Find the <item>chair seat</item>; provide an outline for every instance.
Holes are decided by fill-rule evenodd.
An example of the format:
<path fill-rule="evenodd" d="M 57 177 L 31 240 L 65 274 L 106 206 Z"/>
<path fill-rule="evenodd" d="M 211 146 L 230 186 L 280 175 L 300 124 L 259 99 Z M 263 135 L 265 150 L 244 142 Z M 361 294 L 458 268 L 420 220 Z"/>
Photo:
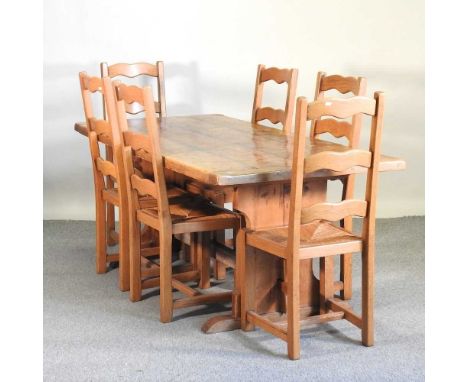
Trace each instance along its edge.
<path fill-rule="evenodd" d="M 169 205 L 173 227 L 173 234 L 188 232 L 200 232 L 225 229 L 238 227 L 239 223 L 239 218 L 235 213 L 216 206 L 200 196 L 185 193 L 183 194 L 174 196 L 169 198 Z M 137 219 L 143 223 L 159 230 L 159 210 L 155 207 L 141 209 L 137 211 Z"/>
<path fill-rule="evenodd" d="M 347 231 L 328 222 L 322 221 L 316 221 L 301 226 L 299 256 L 302 259 L 334 255 L 346 253 L 359 252 L 362 250 L 362 238 Z M 247 244 L 255 247 L 283 258 L 287 257 L 288 226 L 277 227 L 277 228 L 247 232 Z"/>

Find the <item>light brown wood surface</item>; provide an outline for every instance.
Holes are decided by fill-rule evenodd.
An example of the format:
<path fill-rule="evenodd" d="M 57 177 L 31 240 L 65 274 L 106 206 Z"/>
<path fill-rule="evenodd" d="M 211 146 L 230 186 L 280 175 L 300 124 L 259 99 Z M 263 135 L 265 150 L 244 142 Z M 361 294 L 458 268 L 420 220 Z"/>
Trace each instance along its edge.
<path fill-rule="evenodd" d="M 292 118 L 294 110 L 294 103 L 297 85 L 298 69 L 281 69 L 274 67 L 267 68 L 263 65 L 258 65 L 251 121 L 252 123 L 256 123 L 267 120 L 274 124 L 280 123 L 282 126 L 282 131 L 288 135 L 291 131 Z M 276 109 L 266 106 L 262 106 L 262 101 L 264 89 L 264 84 L 269 81 L 273 81 L 277 84 L 287 83 L 287 87 L 285 105 L 284 109 Z"/>
<path fill-rule="evenodd" d="M 161 128 L 160 136 L 161 150 L 166 168 L 209 185 L 223 186 L 269 182 L 287 182 L 291 180 L 292 150 L 293 137 L 277 130 L 222 115 L 197 115 L 191 116 L 162 118 L 160 122 Z M 314 142 L 306 141 L 305 155 L 326 151 L 345 152 L 348 147 L 320 140 Z M 380 159 L 379 171 L 397 171 L 405 169 L 406 165 L 403 159 L 382 155 Z M 128 122 L 130 127 L 134 131 L 145 133 L 144 125 L 142 119 L 133 119 Z M 321 171 L 308 174 L 307 178 L 336 176 L 343 173 L 330 171 Z M 86 125 L 78 122 L 74 127 L 79 133 L 87 135 Z M 365 167 L 358 171 L 365 172 Z"/>
<path fill-rule="evenodd" d="M 164 81 L 164 66 L 162 60 L 155 63 L 157 64 L 143 63 L 118 63 L 109 66 L 105 61 L 100 64 L 101 78 L 120 78 L 124 77 L 131 78 L 145 76 L 155 77 L 158 94 L 158 100 L 154 101 L 155 110 L 161 116 L 166 116 L 165 86 Z M 106 208 L 107 241 L 109 245 L 117 244 L 113 239 L 113 232 L 115 232 L 115 210 L 113 204 L 107 203 Z M 137 102 L 126 105 L 126 111 L 130 114 L 137 114 L 142 112 L 142 105 Z M 113 161 L 113 152 L 110 145 L 106 143 L 106 160 Z M 103 103 L 103 115 L 104 119 L 108 119 L 107 114 L 107 107 L 105 98 L 103 94 L 102 105 Z M 113 181 L 111 177 L 106 177 L 107 186 L 113 187 Z M 147 231 L 145 234 L 151 236 L 151 233 Z"/>
<path fill-rule="evenodd" d="M 128 210 L 124 171 L 121 152 L 120 135 L 117 124 L 114 95 L 109 77 L 103 78 L 91 77 L 82 71 L 79 76 L 85 116 L 87 121 L 86 127 L 91 131 L 88 136 L 93 169 L 95 192 L 96 218 L 96 273 L 105 273 L 107 269 L 107 264 L 116 260 L 119 264 L 119 288 L 123 291 L 129 290 L 129 263 Z M 108 112 L 107 120 L 97 118 L 92 106 L 91 95 L 97 92 L 101 93 Z M 115 242 L 117 237 L 119 245 L 119 254 L 107 254 L 107 244 Z M 121 221 L 119 233 L 115 233 L 114 206 L 119 208 Z M 104 143 L 106 147 L 106 158 L 99 148 L 99 143 Z"/>
<path fill-rule="evenodd" d="M 165 167 L 182 173 L 205 184 L 217 186 L 234 185 L 233 205 L 236 210 L 243 213 L 248 228 L 257 229 L 280 226 L 287 223 L 289 207 L 290 178 L 292 161 L 292 137 L 280 133 L 275 130 L 221 115 L 197 115 L 199 116 L 169 117 L 161 119 L 161 152 L 164 158 Z M 259 275 L 253 283 L 265 293 L 258 293 L 254 302 L 257 313 L 272 313 L 281 310 L 284 305 L 279 281 L 283 278 L 284 271 L 281 263 L 260 251 L 249 249 L 254 255 L 247 258 L 253 259 L 253 272 Z M 312 277 L 310 263 L 303 259 L 300 266 L 301 283 L 300 288 L 300 306 L 315 309 L 319 302 L 318 280 Z M 203 329 L 207 334 L 239 328 L 240 291 L 234 289 L 232 315 L 214 316 L 204 324 Z M 311 174 L 307 189 L 303 192 L 303 201 L 308 201 L 309 205 L 325 200 L 327 177 L 331 172 L 316 172 Z M 379 164 L 379 171 L 396 171 L 403 170 L 407 164 L 401 159 L 382 155 Z M 317 140 L 315 143 L 305 142 L 305 152 L 333 150 L 340 153 L 349 149 L 346 147 Z M 130 129 L 144 133 L 144 126 L 141 119 L 128 120 Z M 77 123 L 74 129 L 81 134 L 88 135 L 85 124 Z M 236 281 L 235 285 L 240 286 L 243 282 Z"/>
<path fill-rule="evenodd" d="M 160 289 L 160 322 L 171 322 L 173 315 L 173 309 L 208 303 L 229 301 L 232 297 L 232 292 L 214 293 L 204 295 L 199 291 L 183 283 L 183 279 L 176 279 L 184 273 L 174 274 L 172 263 L 172 243 L 174 234 L 197 234 L 197 239 L 190 245 L 200 245 L 199 257 L 194 268 L 189 270 L 189 275 L 199 279 L 199 287 L 205 289 L 210 286 L 210 260 L 214 247 L 211 242 L 211 231 L 226 229 L 238 229 L 241 221 L 240 216 L 230 211 L 218 208 L 202 197 L 181 191 L 171 198 L 171 190 L 166 183 L 164 165 L 160 147 L 161 130 L 155 112 L 151 88 L 147 87 L 142 88 L 118 83 L 114 83 L 119 124 L 121 133 L 124 158 L 125 177 L 129 202 L 130 248 L 130 297 L 132 301 L 139 301 L 145 281 L 145 260 L 142 255 L 141 240 L 141 223 L 157 231 L 160 243 L 159 263 L 155 262 L 149 265 L 155 269 L 154 285 L 158 285 Z M 129 130 L 126 113 L 127 105 L 136 101 L 141 104 L 145 116 L 144 125 L 146 130 L 145 134 Z M 136 165 L 139 158 L 151 163 L 152 179 L 144 179 Z M 157 202 L 156 206 L 146 207 L 141 203 L 141 197 L 154 197 Z M 173 287 L 187 296 L 185 298 L 173 300 Z"/>
<path fill-rule="evenodd" d="M 330 313 L 330 309 L 343 313 L 342 317 L 360 325 L 362 336 L 362 343 L 367 346 L 372 346 L 374 329 L 373 318 L 373 310 L 375 226 L 375 211 L 381 135 L 384 106 L 382 93 L 376 92 L 372 100 L 360 96 L 347 99 L 322 99 L 308 104 L 304 97 L 298 98 L 297 103 L 290 200 L 288 224 L 282 227 L 255 230 L 250 227 L 240 229 L 239 237 L 238 260 L 239 265 L 236 269 L 239 274 L 241 293 L 241 322 L 243 330 L 251 330 L 256 325 L 287 342 L 289 359 L 296 359 L 300 358 L 300 331 L 301 325 L 300 292 L 300 260 L 315 257 L 320 257 L 320 313 L 323 317 Z M 325 116 L 351 117 L 358 114 L 369 114 L 372 118 L 368 154 L 363 150 L 348 149 L 348 154 L 339 155 L 343 160 L 337 163 L 337 153 L 332 150 L 305 154 L 306 132 L 306 124 L 308 120 Z M 340 203 L 321 202 L 310 205 L 303 197 L 307 184 L 304 177 L 308 170 L 313 171 L 322 169 L 344 171 L 346 166 L 350 169 L 368 168 L 366 175 L 366 191 L 364 200 L 346 198 Z M 258 313 L 256 303 L 256 295 L 263 292 L 261 288 L 256 287 L 256 282 L 259 277 L 258 266 L 258 256 L 247 250 L 250 246 L 281 259 L 284 263 L 286 278 L 281 284 L 286 300 L 287 324 L 283 327 Z M 362 319 L 350 309 L 334 300 L 335 284 L 333 276 L 333 256 L 357 252 L 362 252 Z M 360 235 L 330 224 L 349 216 L 358 216 L 363 218 L 362 231 Z M 272 279 L 277 277 L 277 271 L 272 267 L 266 267 L 260 274 L 273 273 Z"/>

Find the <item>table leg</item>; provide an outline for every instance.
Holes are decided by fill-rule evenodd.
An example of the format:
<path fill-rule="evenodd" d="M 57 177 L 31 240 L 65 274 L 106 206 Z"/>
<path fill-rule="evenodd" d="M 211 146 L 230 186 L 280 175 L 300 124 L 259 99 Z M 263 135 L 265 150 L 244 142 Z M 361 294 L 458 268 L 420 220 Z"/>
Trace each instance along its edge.
<path fill-rule="evenodd" d="M 233 199 L 233 209 L 244 214 L 247 228 L 255 229 L 273 227 L 287 224 L 289 211 L 289 194 L 290 188 L 289 184 L 279 183 L 265 183 L 261 184 L 243 185 L 235 187 Z M 254 257 L 249 259 L 249 266 L 253 264 L 255 275 L 254 302 L 256 311 L 260 314 L 284 310 L 284 299 L 281 289 L 281 282 L 284 277 L 283 263 L 280 259 L 248 246 L 247 251 L 247 257 Z M 240 325 L 240 302 L 241 298 L 238 277 L 236 277 L 233 293 L 233 305 L 231 315 L 217 316 L 210 319 L 203 325 L 202 330 L 206 333 L 212 333 L 237 329 Z M 301 287 L 300 294 L 300 305 L 317 309 L 319 305 L 320 295 L 317 281 L 313 277 L 312 260 L 303 260 L 300 266 Z M 325 200 L 326 196 L 326 179 L 317 178 L 306 183 L 304 187 L 303 205 L 313 204 Z"/>

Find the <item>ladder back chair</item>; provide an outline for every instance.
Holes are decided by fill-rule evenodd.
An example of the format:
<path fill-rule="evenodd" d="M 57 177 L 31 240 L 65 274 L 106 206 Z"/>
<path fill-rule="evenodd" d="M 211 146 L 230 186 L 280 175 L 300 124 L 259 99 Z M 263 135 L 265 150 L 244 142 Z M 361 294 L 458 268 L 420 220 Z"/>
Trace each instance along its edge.
<path fill-rule="evenodd" d="M 311 132 L 310 134 L 312 139 L 322 139 L 323 134 L 328 133 L 337 138 L 345 137 L 350 148 L 355 148 L 359 146 L 360 134 L 362 122 L 362 114 L 352 116 L 351 121 L 332 119 L 334 118 L 321 118 L 314 121 L 311 126 Z M 328 75 L 324 72 L 319 72 L 317 78 L 315 96 L 315 100 L 323 100 L 326 96 L 326 92 L 334 90 L 342 94 L 350 93 L 354 96 L 366 96 L 367 79 L 363 77 L 359 77 L 336 75 Z M 340 258 L 340 297 L 347 300 L 352 298 L 352 254 L 343 254 Z M 339 178 L 343 185 L 342 199 L 353 198 L 355 183 L 355 175 L 348 175 Z M 339 223 L 348 231 L 352 231 L 352 217 L 347 217 Z"/>
<path fill-rule="evenodd" d="M 118 63 L 109 66 L 105 61 L 100 64 L 101 78 L 108 77 L 112 79 L 119 77 L 133 78 L 143 76 L 152 77 L 156 79 L 157 86 L 158 100 L 154 100 L 155 106 L 155 110 L 161 118 L 166 116 L 165 82 L 164 81 L 164 65 L 162 61 L 157 61 L 156 64 L 146 63 Z M 111 232 L 115 231 L 115 212 L 111 205 L 107 207 L 107 229 Z M 143 111 L 142 107 L 136 103 L 131 105 L 127 105 L 126 112 L 132 115 L 138 114 Z M 110 148 L 106 148 L 106 158 L 112 162 L 112 151 Z M 106 104 L 103 97 L 103 103 L 104 117 L 106 117 Z M 112 240 L 112 236 L 109 236 L 109 245 L 115 244 Z M 108 177 L 107 181 L 111 184 L 112 178 Z M 146 164 L 142 161 L 141 165 L 144 169 Z"/>
<path fill-rule="evenodd" d="M 252 124 L 265 120 L 269 120 L 272 124 L 282 123 L 282 128 L 284 133 L 289 134 L 291 129 L 292 117 L 294 109 L 294 100 L 296 92 L 298 72 L 298 69 L 281 69 L 274 67 L 267 68 L 261 64 L 258 66 L 251 120 Z M 287 91 L 285 105 L 285 109 L 276 109 L 269 107 L 262 107 L 263 89 L 264 83 L 271 80 L 278 84 L 287 83 Z M 232 188 L 225 188 L 222 190 L 205 190 L 204 193 L 218 205 L 222 206 L 226 203 L 232 202 L 233 191 Z M 220 253 L 216 255 L 215 266 L 215 275 L 216 279 L 224 279 L 226 274 L 226 268 L 234 268 L 236 262 Z M 228 245 L 224 232 L 217 232 L 216 235 L 218 241 Z M 189 187 L 200 187 L 196 182 L 192 182 Z M 236 245 L 234 240 L 233 245 Z"/>
<path fill-rule="evenodd" d="M 120 144 L 120 134 L 117 128 L 112 128 L 117 126 L 114 93 L 109 78 L 90 77 L 84 72 L 80 72 L 79 76 L 86 123 L 89 131 L 88 136 L 92 162 L 95 192 L 96 216 L 96 273 L 105 273 L 107 269 L 107 264 L 113 262 L 119 262 L 119 287 L 123 292 L 129 289 L 128 227 L 127 206 L 128 201 Z M 115 225 L 113 230 L 106 230 L 106 205 L 112 207 L 116 206 L 120 208 L 120 227 L 118 236 L 115 231 Z M 108 119 L 97 119 L 93 111 L 91 93 L 101 92 L 108 111 Z M 107 246 L 106 233 L 113 236 L 113 239 L 119 243 L 119 253 L 107 254 Z M 99 143 L 103 144 L 112 152 L 111 159 L 105 159 L 100 150 Z M 111 182 L 107 181 L 110 177 Z"/>
<path fill-rule="evenodd" d="M 148 286 L 160 288 L 160 322 L 171 322 L 173 314 L 173 309 L 214 302 L 224 302 L 232 300 L 232 292 L 203 294 L 185 283 L 189 281 L 200 280 L 200 287 L 205 288 L 210 286 L 210 255 L 214 248 L 210 235 L 212 231 L 239 227 L 240 217 L 232 212 L 215 206 L 200 196 L 188 194 L 180 195 L 172 195 L 166 185 L 162 155 L 160 149 L 160 123 L 155 117 L 151 87 L 142 88 L 117 83 L 115 87 L 119 122 L 123 139 L 125 171 L 130 208 L 130 263 L 131 277 L 130 294 L 133 301 L 141 299 L 141 289 Z M 196 269 L 174 273 L 172 267 L 172 239 L 174 234 L 197 233 L 197 242 L 190 244 L 199 246 L 201 251 Z M 159 263 L 142 264 L 140 237 L 140 224 L 144 224 L 158 231 L 160 243 Z M 147 135 L 137 133 L 129 130 L 125 113 L 126 105 L 137 101 L 144 108 Z M 154 180 L 142 178 L 135 167 L 134 157 L 139 157 L 151 163 L 153 168 Z M 140 196 L 148 195 L 157 199 L 157 208 L 144 208 L 140 202 Z M 173 299 L 173 287 L 188 297 Z M 150 268 L 152 278 L 142 280 L 145 276 Z"/>
<path fill-rule="evenodd" d="M 297 83 L 298 71 L 297 69 L 281 69 L 274 67 L 266 68 L 265 65 L 260 64 L 258 66 L 251 122 L 256 123 L 264 120 L 268 120 L 274 124 L 281 123 L 284 133 L 289 134 L 291 130 L 292 118 Z M 269 107 L 262 107 L 263 89 L 264 83 L 271 80 L 275 81 L 278 84 L 287 83 L 287 95 L 284 109 L 276 109 Z"/>
<path fill-rule="evenodd" d="M 251 330 L 256 325 L 287 342 L 289 359 L 298 359 L 300 355 L 300 329 L 310 325 L 344 318 L 361 329 L 363 345 L 372 346 L 374 341 L 373 307 L 374 285 L 374 260 L 376 196 L 384 100 L 383 93 L 376 92 L 373 99 L 359 96 L 346 99 L 331 98 L 308 103 L 304 97 L 298 98 L 296 112 L 296 128 L 294 142 L 291 189 L 291 196 L 288 226 L 264 230 L 250 231 L 244 228 L 239 235 L 238 253 L 242 292 L 241 307 L 241 325 L 244 330 Z M 286 291 L 286 320 L 273 322 L 266 317 L 255 313 L 254 298 L 255 289 L 254 278 L 249 273 L 251 256 L 246 257 L 246 246 L 251 246 L 283 259 L 287 274 L 285 287 Z M 321 151 L 305 156 L 306 123 L 310 120 L 314 121 L 324 116 L 332 116 L 340 118 L 350 117 L 357 114 L 364 114 L 372 116 L 372 122 L 369 146 L 368 150 L 345 148 L 341 151 Z M 328 171 L 332 175 L 356 173 L 362 167 L 367 168 L 365 201 L 348 198 L 338 203 L 318 203 L 308 207 L 302 207 L 302 196 L 305 174 L 321 171 Z M 362 315 L 355 313 L 346 302 L 339 298 L 334 297 L 333 256 L 342 254 L 362 252 Z M 310 311 L 300 310 L 299 293 L 300 289 L 299 268 L 300 259 L 320 258 L 320 314 L 308 316 Z M 346 229 L 333 224 L 348 216 L 363 217 L 362 231 L 360 235 L 356 235 Z"/>

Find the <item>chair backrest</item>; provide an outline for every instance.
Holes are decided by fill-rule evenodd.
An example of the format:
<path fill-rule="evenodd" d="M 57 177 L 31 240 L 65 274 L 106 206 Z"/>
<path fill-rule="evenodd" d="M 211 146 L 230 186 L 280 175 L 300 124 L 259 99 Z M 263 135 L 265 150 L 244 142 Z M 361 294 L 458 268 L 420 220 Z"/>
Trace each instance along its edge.
<path fill-rule="evenodd" d="M 329 118 L 315 120 L 311 127 L 311 138 L 316 138 L 322 134 L 329 133 L 336 138 L 346 137 L 348 142 L 348 146 L 356 148 L 359 144 L 362 117 L 361 113 L 353 116 L 351 122 L 345 121 L 339 121 Z M 328 75 L 324 72 L 319 72 L 317 78 L 315 96 L 314 100 L 321 100 L 325 98 L 325 92 L 332 90 L 336 90 L 342 94 L 351 93 L 355 96 L 365 96 L 367 82 L 364 77 L 346 77 L 339 75 Z"/>
<path fill-rule="evenodd" d="M 87 126 L 89 131 L 88 135 L 93 167 L 94 178 L 96 186 L 102 189 L 106 187 L 104 177 L 109 177 L 118 184 L 119 190 L 126 198 L 126 193 L 123 172 L 124 171 L 121 152 L 121 138 L 117 123 L 114 93 L 110 78 L 106 77 L 102 78 L 88 76 L 85 72 L 80 72 L 79 76 L 84 109 Z M 92 105 L 91 94 L 96 92 L 101 93 L 108 111 L 108 120 L 96 118 Z M 112 156 L 112 161 L 106 159 L 102 154 L 99 143 L 111 148 Z"/>
<path fill-rule="evenodd" d="M 155 77 L 157 84 L 158 100 L 154 100 L 154 106 L 155 112 L 159 114 L 160 117 L 166 117 L 166 102 L 165 95 L 164 72 L 164 65 L 162 61 L 157 61 L 156 64 L 144 63 L 135 63 L 131 64 L 125 63 L 118 63 L 110 66 L 105 62 L 101 63 L 101 77 L 108 77 L 113 78 L 121 76 L 129 78 L 132 78 L 140 76 L 146 76 Z M 130 114 L 137 114 L 143 112 L 144 110 L 143 106 L 137 103 L 126 105 L 126 112 Z"/>
<path fill-rule="evenodd" d="M 297 69 L 279 69 L 274 67 L 266 68 L 265 65 L 259 65 L 258 67 L 251 121 L 254 123 L 267 119 L 273 124 L 282 123 L 284 133 L 289 134 L 291 130 L 292 118 L 297 83 L 298 71 Z M 265 82 L 273 79 L 277 84 L 288 83 L 286 101 L 284 109 L 274 109 L 270 107 L 262 107 L 263 87 Z"/>
<path fill-rule="evenodd" d="M 143 88 L 135 86 L 130 86 L 116 82 L 114 86 L 117 103 L 117 113 L 122 137 L 123 157 L 127 187 L 129 197 L 131 214 L 141 208 L 140 198 L 146 196 L 156 198 L 161 232 L 167 234 L 172 233 L 172 221 L 170 215 L 164 171 L 163 160 L 160 149 L 160 125 L 155 113 L 152 91 L 149 86 Z M 126 106 L 138 101 L 142 107 L 145 114 L 145 124 L 148 134 L 142 134 L 129 130 L 126 114 Z M 135 164 L 138 158 L 151 163 L 155 180 L 145 179 Z"/>
<path fill-rule="evenodd" d="M 302 97 L 298 98 L 296 108 L 296 120 L 292 174 L 288 245 L 293 253 L 297 253 L 299 246 L 300 226 L 317 220 L 338 221 L 350 216 L 356 216 L 363 217 L 362 238 L 373 246 L 375 223 L 376 196 L 382 124 L 384 105 L 384 97 L 382 92 L 376 92 L 373 99 L 360 96 L 345 99 L 331 98 L 315 101 L 308 104 L 306 98 Z M 371 131 L 368 150 L 363 150 L 350 148 L 341 152 L 329 151 L 318 152 L 305 157 L 306 124 L 309 120 L 314 121 L 324 116 L 343 118 L 351 117 L 357 114 L 365 114 L 372 117 Z M 360 166 L 367 168 L 367 175 L 365 200 L 345 199 L 338 203 L 319 203 L 303 208 L 302 203 L 303 182 L 305 174 L 323 170 L 339 173 L 355 174 Z"/>

